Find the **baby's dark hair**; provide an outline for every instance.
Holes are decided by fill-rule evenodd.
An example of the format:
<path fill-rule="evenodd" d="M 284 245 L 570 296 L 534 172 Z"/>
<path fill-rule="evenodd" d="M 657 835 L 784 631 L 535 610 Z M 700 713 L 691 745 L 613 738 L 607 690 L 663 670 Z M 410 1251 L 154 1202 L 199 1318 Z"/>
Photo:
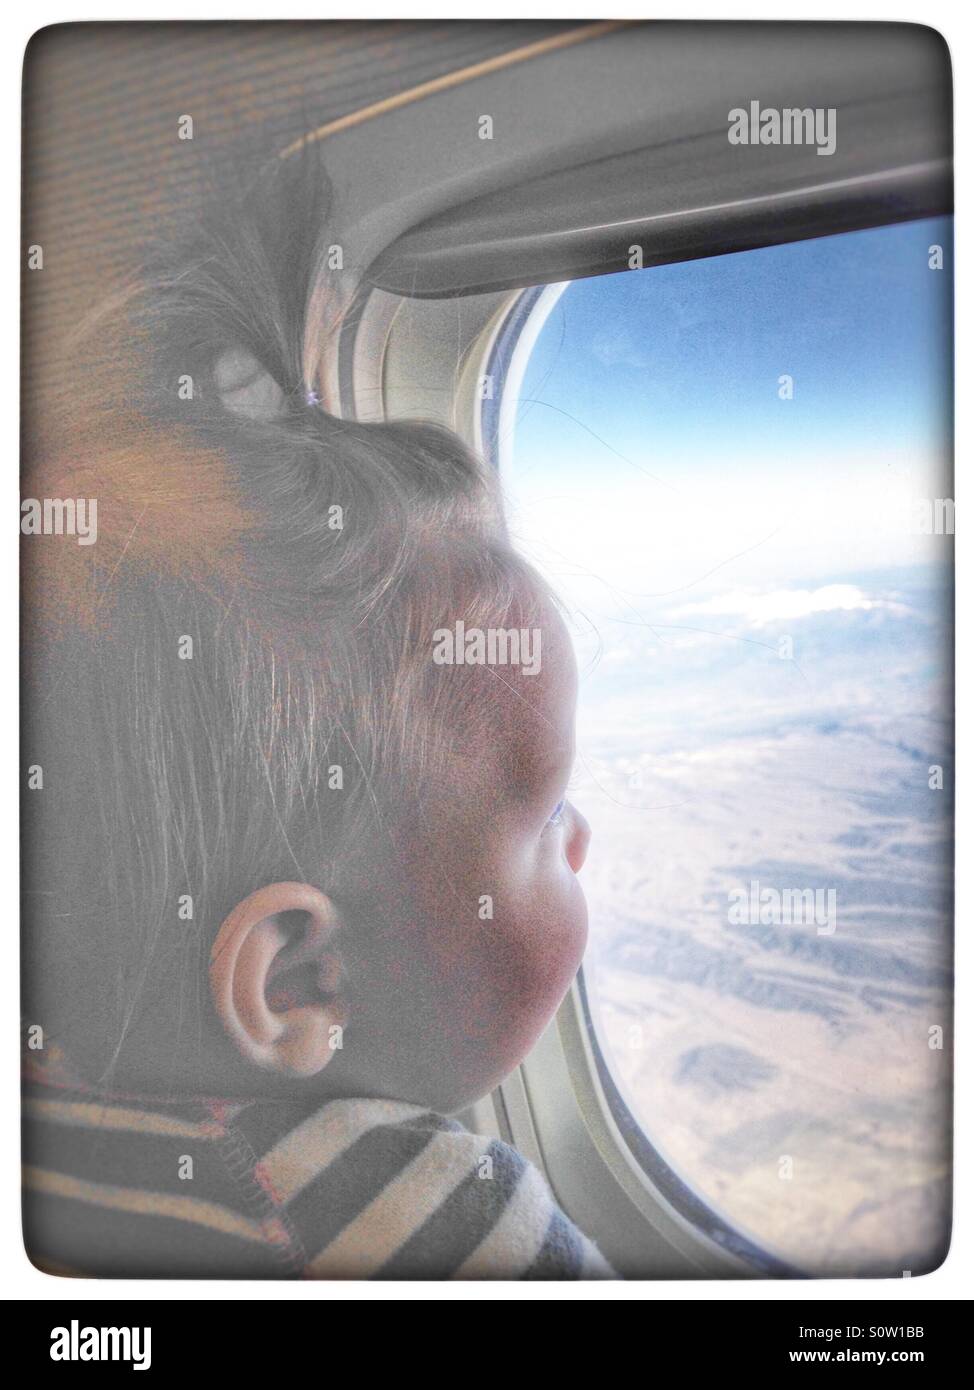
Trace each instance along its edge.
<path fill-rule="evenodd" d="M 350 850 L 371 835 L 396 854 L 395 824 L 435 781 L 438 767 L 489 713 L 481 685 L 444 678 L 430 660 L 432 632 L 462 619 L 471 627 L 535 625 L 543 588 L 506 538 L 495 478 L 452 433 L 431 423 L 339 420 L 317 404 L 315 345 L 331 327 L 322 313 L 320 259 L 327 226 L 327 183 L 314 151 L 221 180 L 190 232 L 169 245 L 49 360 L 42 398 L 28 410 L 24 496 L 97 499 L 97 543 L 82 548 L 66 535 L 24 539 L 27 655 L 24 754 L 43 782 L 25 793 L 24 932 L 27 1022 L 38 1023 L 92 1080 L 122 1077 L 165 1040 L 173 1075 L 186 1070 L 206 1033 L 206 959 L 219 922 L 240 899 L 269 881 L 315 880 L 341 902 Z"/>

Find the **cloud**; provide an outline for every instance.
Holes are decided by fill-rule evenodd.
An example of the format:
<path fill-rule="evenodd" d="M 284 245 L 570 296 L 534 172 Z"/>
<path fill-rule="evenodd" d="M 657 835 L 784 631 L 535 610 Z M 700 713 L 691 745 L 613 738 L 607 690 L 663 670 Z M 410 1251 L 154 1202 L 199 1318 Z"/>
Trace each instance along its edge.
<path fill-rule="evenodd" d="M 793 621 L 814 615 L 826 613 L 883 610 L 901 614 L 908 611 L 904 605 L 888 599 L 870 597 L 855 584 L 839 583 L 814 588 L 786 588 L 766 591 L 737 590 L 701 602 L 683 606 L 679 611 L 681 616 L 709 614 L 740 616 L 755 627 L 783 621 Z"/>
<path fill-rule="evenodd" d="M 591 344 L 592 354 L 600 363 L 608 367 L 621 365 L 636 368 L 647 367 L 649 359 L 633 334 L 615 328 L 611 330 L 599 330 L 594 334 Z"/>

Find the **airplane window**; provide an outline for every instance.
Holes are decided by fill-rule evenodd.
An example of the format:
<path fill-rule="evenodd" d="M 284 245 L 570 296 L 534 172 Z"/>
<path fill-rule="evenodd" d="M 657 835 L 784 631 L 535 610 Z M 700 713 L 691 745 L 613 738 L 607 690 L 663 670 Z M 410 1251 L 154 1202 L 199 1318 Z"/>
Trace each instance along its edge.
<path fill-rule="evenodd" d="M 550 308 L 527 359 L 500 459 L 515 537 L 563 597 L 581 668 L 577 763 L 570 794 L 594 829 L 584 880 L 592 924 L 584 977 L 604 1061 L 648 1141 L 702 1201 L 764 1248 L 810 1274 L 917 1274 L 939 1262 L 948 1236 L 952 755 L 951 218 L 938 218 L 581 281 L 541 293 Z"/>

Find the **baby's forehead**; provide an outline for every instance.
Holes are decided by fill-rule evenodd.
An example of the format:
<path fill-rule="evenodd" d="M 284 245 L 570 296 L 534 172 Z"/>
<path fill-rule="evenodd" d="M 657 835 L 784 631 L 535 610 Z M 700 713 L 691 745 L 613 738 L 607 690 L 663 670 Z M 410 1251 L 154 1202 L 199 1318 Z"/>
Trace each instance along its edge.
<path fill-rule="evenodd" d="M 473 721 L 471 756 L 495 788 L 520 801 L 542 793 L 546 785 L 566 776 L 573 760 L 576 677 L 572 647 L 560 617 L 552 609 L 540 619 L 533 655 L 538 669 L 532 671 L 522 666 L 484 664 L 475 671 L 473 696 L 481 708 L 481 717 Z"/>

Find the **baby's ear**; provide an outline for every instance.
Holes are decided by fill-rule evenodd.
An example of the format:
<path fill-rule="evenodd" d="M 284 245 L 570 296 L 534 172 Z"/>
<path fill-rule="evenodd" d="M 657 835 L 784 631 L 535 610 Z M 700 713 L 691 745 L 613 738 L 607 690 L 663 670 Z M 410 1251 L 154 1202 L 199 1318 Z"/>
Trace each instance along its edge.
<path fill-rule="evenodd" d="M 231 413 L 258 420 L 271 420 L 283 414 L 285 396 L 283 388 L 264 368 L 253 355 L 241 348 L 231 348 L 222 353 L 214 363 L 213 376 L 222 405 Z"/>
<path fill-rule="evenodd" d="M 341 994 L 341 960 L 335 948 L 335 934 L 341 924 L 329 896 L 305 883 L 276 883 L 252 893 L 227 916 L 219 931 L 211 955 L 209 973 L 212 1001 L 224 1028 L 242 1057 L 256 1067 L 295 1077 L 309 1077 L 323 1070 L 340 1047 L 348 1010 Z"/>

